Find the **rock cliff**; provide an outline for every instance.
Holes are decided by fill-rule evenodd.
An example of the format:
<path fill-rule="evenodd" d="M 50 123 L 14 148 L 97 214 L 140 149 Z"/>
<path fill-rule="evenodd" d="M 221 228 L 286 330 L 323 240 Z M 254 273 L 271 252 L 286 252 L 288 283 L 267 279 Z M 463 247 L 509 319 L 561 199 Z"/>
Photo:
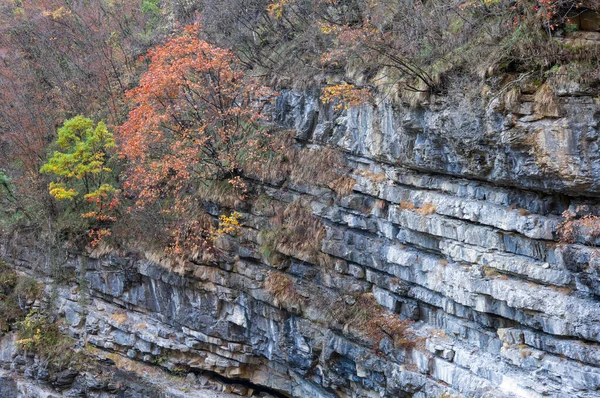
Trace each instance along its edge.
<path fill-rule="evenodd" d="M 596 397 L 600 395 L 600 258 L 591 236 L 577 235 L 573 243 L 560 243 L 558 232 L 564 210 L 596 212 L 600 210 L 594 197 L 600 196 L 600 152 L 598 148 L 598 99 L 577 84 L 557 81 L 550 87 L 523 90 L 483 88 L 481 92 L 456 83 L 444 94 L 412 108 L 384 101 L 342 111 L 320 103 L 315 92 L 283 92 L 272 111 L 278 124 L 294 131 L 298 146 L 314 150 L 338 148 L 354 182 L 343 195 L 319 184 L 256 182 L 256 201 L 240 205 L 243 226 L 240 235 L 219 240 L 220 256 L 173 266 L 139 256 L 113 254 L 54 258 L 19 241 L 5 243 L 2 254 L 22 272 L 49 276 L 54 263 L 79 275 L 78 287 L 56 288 L 55 301 L 71 335 L 102 353 L 183 373 L 221 378 L 229 393 L 302 397 Z M 360 325 L 341 320 L 335 313 L 360 304 L 360 296 L 370 293 L 388 314 L 412 321 L 403 332 L 408 343 L 394 344 L 394 335 L 374 340 L 360 333 Z M 308 253 L 281 239 L 294 239 L 272 225 L 278 210 L 297 203 L 312 212 L 324 232 L 317 251 Z M 290 221 L 283 216 L 283 227 L 309 241 L 315 231 L 303 225 L 284 225 Z M 272 274 L 283 280 L 281 289 L 272 289 Z M 265 231 L 271 231 L 278 242 L 269 248 Z M 15 362 L 15 353 L 0 358 L 5 365 Z"/>

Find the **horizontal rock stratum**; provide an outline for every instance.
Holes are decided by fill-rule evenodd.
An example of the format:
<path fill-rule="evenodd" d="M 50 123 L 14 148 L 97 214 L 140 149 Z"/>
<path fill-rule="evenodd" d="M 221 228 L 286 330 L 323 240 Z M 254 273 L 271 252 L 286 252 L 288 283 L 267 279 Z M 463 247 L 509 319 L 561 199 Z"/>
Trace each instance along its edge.
<path fill-rule="evenodd" d="M 223 238 L 218 244 L 223 254 L 218 260 L 197 260 L 170 266 L 154 259 L 111 254 L 63 259 L 61 264 L 79 271 L 86 282 L 86 292 L 61 289 L 56 299 L 72 335 L 98 349 L 171 370 L 187 373 L 209 372 L 264 388 L 265 393 L 296 397 L 600 397 L 600 256 L 594 242 L 579 236 L 573 243 L 559 243 L 558 232 L 564 210 L 584 207 L 593 213 L 600 195 L 600 153 L 598 146 L 598 99 L 575 86 L 557 86 L 554 109 L 541 109 L 535 102 L 535 93 L 523 93 L 517 105 L 507 106 L 491 94 L 471 98 L 458 87 L 416 109 L 386 102 L 341 111 L 321 104 L 314 92 L 283 92 L 273 110 L 275 120 L 283 127 L 294 130 L 300 147 L 339 149 L 355 182 L 351 192 L 340 195 L 321 185 L 256 181 L 262 200 L 241 210 L 243 227 L 240 236 Z M 274 248 L 280 256 L 276 262 L 265 250 L 264 231 L 271 229 L 272 208 L 302 202 L 326 229 L 317 256 L 303 254 L 281 240 Z M 406 332 L 413 344 L 394 346 L 390 335 L 375 345 L 357 331 L 360 325 L 336 322 L 337 302 L 350 307 L 367 292 L 392 315 L 413 321 Z M 50 269 L 50 258 L 34 247 L 16 242 L 4 245 L 4 252 L 20 270 Z M 272 273 L 281 275 L 294 290 L 287 302 L 268 289 L 265 282 Z"/>

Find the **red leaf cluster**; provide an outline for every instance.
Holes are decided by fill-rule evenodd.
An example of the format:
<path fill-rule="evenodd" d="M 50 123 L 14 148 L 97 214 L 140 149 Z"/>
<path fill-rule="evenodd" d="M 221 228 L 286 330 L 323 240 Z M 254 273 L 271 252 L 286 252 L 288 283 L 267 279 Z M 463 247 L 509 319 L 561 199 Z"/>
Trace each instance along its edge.
<path fill-rule="evenodd" d="M 158 201 L 168 200 L 171 205 L 162 212 L 175 219 L 187 218 L 185 224 L 193 222 L 195 211 L 200 207 L 196 195 L 199 184 L 206 184 L 212 181 L 229 181 L 234 187 L 243 189 L 244 185 L 240 175 L 244 167 L 258 161 L 268 141 L 268 134 L 261 128 L 262 108 L 270 91 L 248 78 L 231 51 L 215 46 L 199 38 L 199 23 L 184 28 L 182 34 L 151 50 L 148 55 L 149 69 L 142 77 L 139 86 L 126 94 L 131 107 L 128 119 L 120 128 L 121 154 L 130 164 L 124 188 L 136 198 L 136 204 L 142 207 Z M 186 235 L 186 240 L 194 240 L 189 228 L 172 227 L 176 238 Z"/>

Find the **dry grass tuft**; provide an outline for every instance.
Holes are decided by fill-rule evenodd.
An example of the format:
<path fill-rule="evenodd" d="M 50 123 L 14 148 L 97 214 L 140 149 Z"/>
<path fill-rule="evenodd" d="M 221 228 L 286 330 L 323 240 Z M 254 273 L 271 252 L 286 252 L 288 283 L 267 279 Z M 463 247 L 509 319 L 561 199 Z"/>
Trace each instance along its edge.
<path fill-rule="evenodd" d="M 249 166 L 245 169 L 245 173 L 248 177 L 257 179 L 277 186 L 282 185 L 287 181 L 299 185 L 316 185 L 329 188 L 336 192 L 340 197 L 351 193 L 354 184 L 348 176 L 350 169 L 345 163 L 343 154 L 339 148 L 319 147 L 312 148 L 304 147 L 300 148 L 294 144 L 293 132 L 284 132 L 275 138 L 278 142 L 273 146 L 278 148 L 261 161 Z"/>
<path fill-rule="evenodd" d="M 410 202 L 401 202 L 399 206 L 401 209 L 415 211 L 423 215 L 430 215 L 436 212 L 436 206 L 429 202 L 424 203 L 423 206 L 422 206 L 418 208 L 414 203 Z"/>
<path fill-rule="evenodd" d="M 281 266 L 283 261 L 281 254 L 292 256 L 316 264 L 327 265 L 330 257 L 321 252 L 321 244 L 326 234 L 325 228 L 319 219 L 313 216 L 312 211 L 309 206 L 303 204 L 301 200 L 296 200 L 287 206 L 283 212 L 273 218 L 274 230 L 262 230 L 258 238 L 261 244 L 261 252 L 270 264 L 276 266 Z"/>
<path fill-rule="evenodd" d="M 399 206 L 400 206 L 401 209 L 406 210 L 413 210 L 417 207 L 411 202 L 401 202 Z"/>
<path fill-rule="evenodd" d="M 270 272 L 264 284 L 265 289 L 272 295 L 275 300 L 275 305 L 290 310 L 300 310 L 307 300 L 297 292 L 293 282 L 289 276 L 279 272 Z"/>
<path fill-rule="evenodd" d="M 99 258 L 104 257 L 108 255 L 123 255 L 122 251 L 119 250 L 113 247 L 110 243 L 105 240 L 101 240 L 91 251 L 88 255 L 92 258 Z"/>
<path fill-rule="evenodd" d="M 520 354 L 523 359 L 525 359 L 531 355 L 532 353 L 532 351 L 528 345 L 524 344 L 519 344 L 514 347 L 520 350 Z"/>
<path fill-rule="evenodd" d="M 497 279 L 508 280 L 508 276 L 502 273 L 497 269 L 493 267 L 485 266 L 482 268 L 484 277 L 489 278 Z"/>
<path fill-rule="evenodd" d="M 160 265 L 165 268 L 170 270 L 175 268 L 177 262 L 172 258 L 168 257 L 164 252 L 150 251 L 145 251 L 144 256 L 147 260 L 153 263 Z"/>
<path fill-rule="evenodd" d="M 431 331 L 430 336 L 433 337 L 446 338 L 448 337 L 446 333 L 443 329 L 435 329 Z"/>
<path fill-rule="evenodd" d="M 291 181 L 297 184 L 315 184 L 326 186 L 339 177 L 339 171 L 344 168 L 342 155 L 340 150 L 329 148 L 320 148 L 306 149 L 306 148 L 298 151 L 296 158 L 292 165 L 290 176 Z"/>
<path fill-rule="evenodd" d="M 573 289 L 572 289 L 568 287 L 563 287 L 555 286 L 551 285 L 550 288 L 564 295 L 570 295 L 573 293 Z"/>
<path fill-rule="evenodd" d="M 226 180 L 222 181 L 209 181 L 208 183 L 200 185 L 196 192 L 197 197 L 201 200 L 216 203 L 224 207 L 233 208 L 239 208 L 243 202 L 245 192 L 239 189 L 236 189 L 229 181 Z"/>
<path fill-rule="evenodd" d="M 356 174 L 364 177 L 369 179 L 372 183 L 377 184 L 383 182 L 387 180 L 387 176 L 383 173 L 375 173 L 369 170 L 358 170 L 357 169 Z"/>
<path fill-rule="evenodd" d="M 126 313 L 124 312 L 119 312 L 112 314 L 110 317 L 110 319 L 118 325 L 121 325 L 128 320 L 128 317 Z"/>
<path fill-rule="evenodd" d="M 271 136 L 273 150 L 265 154 L 264 158 L 259 162 L 254 162 L 245 166 L 244 170 L 244 174 L 249 177 L 276 185 L 279 185 L 286 179 L 290 172 L 291 164 L 295 159 L 297 151 L 294 140 L 295 130 L 289 130 L 287 131 L 280 131 Z"/>
<path fill-rule="evenodd" d="M 267 217 L 274 217 L 277 215 L 282 215 L 285 208 L 285 205 L 269 196 L 265 194 L 261 194 L 256 198 L 252 204 L 252 213 L 255 214 Z"/>
<path fill-rule="evenodd" d="M 579 215 L 578 213 L 583 209 L 577 208 L 575 213 L 568 209 L 562 213 L 563 221 L 557 226 L 557 233 L 559 240 L 564 243 L 573 243 L 577 242 L 594 243 L 594 241 L 600 237 L 600 216 L 589 214 Z"/>
<path fill-rule="evenodd" d="M 354 186 L 356 185 L 356 181 L 354 178 L 347 176 L 341 176 L 332 182 L 328 185 L 337 195 L 338 197 L 342 197 L 350 195 L 353 191 Z"/>
<path fill-rule="evenodd" d="M 427 202 L 423 204 L 423 206 L 416 210 L 419 213 L 423 215 L 430 215 L 436 212 L 436 206 L 429 202 Z"/>
<path fill-rule="evenodd" d="M 339 301 L 334 304 L 334 314 L 336 315 L 337 321 L 343 324 L 344 328 L 353 329 L 360 335 L 372 341 L 375 349 L 378 349 L 380 342 L 385 338 L 389 338 L 393 343 L 395 348 L 404 347 L 409 347 L 413 345 L 415 341 L 408 335 L 408 327 L 412 322 L 408 320 L 402 320 L 395 314 L 388 311 L 378 303 L 372 293 L 363 293 L 356 297 L 354 304 L 349 305 L 344 302 Z"/>
<path fill-rule="evenodd" d="M 215 261 L 216 257 L 214 252 L 207 249 L 196 249 L 192 252 L 187 254 L 187 257 L 183 255 L 179 256 L 168 252 L 150 251 L 146 251 L 143 253 L 145 258 L 149 261 L 179 275 L 184 275 L 186 271 L 191 265 L 190 261 L 201 264 L 209 264 Z"/>

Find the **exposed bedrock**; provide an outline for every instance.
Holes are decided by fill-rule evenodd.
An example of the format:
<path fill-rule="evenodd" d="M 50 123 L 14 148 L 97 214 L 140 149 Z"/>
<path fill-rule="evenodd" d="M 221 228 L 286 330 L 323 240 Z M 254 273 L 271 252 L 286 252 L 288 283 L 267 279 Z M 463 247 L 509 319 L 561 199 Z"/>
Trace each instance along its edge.
<path fill-rule="evenodd" d="M 470 98 L 457 87 L 417 110 L 383 103 L 344 111 L 325 106 L 312 93 L 286 92 L 280 96 L 274 108 L 278 124 L 296 130 L 301 145 L 340 147 L 356 181 L 351 194 L 339 197 L 327 187 L 287 183 L 286 187 L 264 184 L 259 189 L 271 204 L 302 201 L 325 226 L 326 233 L 319 249 L 329 259 L 326 265 L 290 250 L 283 265 L 267 260 L 259 232 L 269 227 L 272 214 L 256 204 L 243 210 L 241 236 L 220 240 L 221 260 L 168 267 L 143 258 L 109 255 L 86 259 L 77 256 L 60 263 L 82 274 L 87 289 L 59 289 L 58 302 L 72 335 L 100 349 L 175 371 L 190 373 L 210 372 L 232 380 L 264 387 L 269 393 L 297 397 L 599 397 L 600 389 L 600 257 L 590 238 L 579 237 L 574 244 L 559 243 L 558 230 L 564 210 L 582 207 L 594 213 L 600 193 L 600 152 L 598 148 L 598 102 L 576 86 L 555 87 L 554 107 L 539 107 L 534 93 L 522 94 L 510 107 L 489 93 Z M 411 346 L 395 346 L 385 337 L 376 347 L 349 325 L 332 322 L 333 301 L 370 291 L 380 305 L 399 317 L 415 321 L 408 329 L 415 343 Z M 302 305 L 284 304 L 265 288 L 266 275 L 276 270 L 291 280 Z M 22 271 L 33 270 L 35 264 L 51 268 L 50 259 L 14 243 L 3 250 Z"/>

